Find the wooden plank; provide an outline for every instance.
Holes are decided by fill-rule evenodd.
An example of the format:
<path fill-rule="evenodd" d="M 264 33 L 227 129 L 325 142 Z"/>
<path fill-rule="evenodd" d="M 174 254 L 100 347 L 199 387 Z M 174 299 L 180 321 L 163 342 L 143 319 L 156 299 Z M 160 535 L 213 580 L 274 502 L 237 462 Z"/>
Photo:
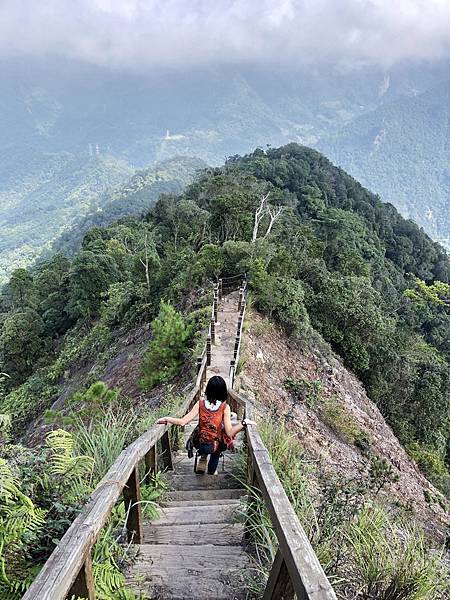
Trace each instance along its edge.
<path fill-rule="evenodd" d="M 279 549 L 276 554 L 274 562 L 272 566 L 263 596 L 263 600 L 291 600 L 296 596 L 290 578 L 285 561 Z"/>
<path fill-rule="evenodd" d="M 199 544 L 208 544 L 218 546 L 231 545 L 235 546 L 241 544 L 243 537 L 243 527 L 241 523 L 226 524 L 220 523 L 216 524 L 212 523 L 207 526 L 196 524 L 166 526 L 150 525 L 144 525 L 143 531 L 145 543 L 150 544 L 192 545 Z"/>
<path fill-rule="evenodd" d="M 146 473 L 145 480 L 145 484 L 149 485 L 151 482 L 151 477 L 156 475 L 157 469 L 157 458 L 156 445 L 151 447 L 149 451 L 145 454 L 145 469 Z"/>
<path fill-rule="evenodd" d="M 195 500 L 194 504 L 192 500 L 172 500 L 162 503 L 162 507 L 181 507 L 185 506 L 188 507 L 192 507 L 195 503 L 195 506 L 211 506 L 214 500 Z M 237 508 L 242 503 L 246 502 L 246 496 L 242 496 L 241 499 L 225 498 L 226 499 L 220 498 L 220 504 L 221 506 L 228 505 L 235 505 Z M 219 503 L 217 503 L 213 506 L 217 506 Z"/>
<path fill-rule="evenodd" d="M 201 490 L 197 489 L 193 490 L 177 491 L 170 491 L 167 497 L 167 501 L 175 500 L 178 501 L 187 501 L 193 504 L 199 501 L 208 501 L 212 503 L 217 501 L 221 501 L 225 499 L 238 499 L 246 495 L 247 491 L 242 488 L 226 488 L 224 489 L 207 489 Z"/>
<path fill-rule="evenodd" d="M 91 555 L 87 553 L 84 563 L 75 580 L 68 594 L 69 598 L 73 596 L 87 599 L 88 600 L 95 600 L 95 587 L 93 575 L 92 562 Z"/>
<path fill-rule="evenodd" d="M 238 488 L 242 486 L 236 479 L 229 474 L 220 472 L 216 475 L 210 475 L 206 474 L 202 475 L 196 475 L 192 474 L 184 475 L 179 475 L 175 474 L 170 477 L 169 481 L 173 489 L 177 491 L 218 489 L 227 488 Z"/>
<path fill-rule="evenodd" d="M 161 509 L 159 517 L 151 522 L 154 525 L 167 526 L 176 525 L 191 524 L 228 523 L 234 520 L 239 520 L 240 512 L 244 510 L 244 506 L 240 506 L 239 504 L 225 505 L 219 504 L 213 505 L 174 507 L 169 506 Z"/>
<path fill-rule="evenodd" d="M 144 583 L 141 582 L 142 577 L 136 575 L 137 582 L 133 584 L 130 580 L 129 588 L 137 593 L 144 593 L 147 598 L 158 598 L 166 600 L 197 600 L 201 599 L 216 600 L 244 600 L 246 597 L 245 588 L 237 582 L 235 576 L 230 576 L 227 581 L 223 582 L 215 576 L 212 578 L 200 577 L 196 574 L 191 575 L 189 574 L 173 579 L 168 582 L 161 580 L 158 581 L 153 577 L 151 581 L 144 579 Z"/>
<path fill-rule="evenodd" d="M 136 544 L 140 544 L 143 538 L 142 527 L 142 513 L 139 476 L 139 470 L 137 466 L 131 474 L 123 491 L 124 503 L 125 507 L 126 523 L 128 541 Z"/>
<path fill-rule="evenodd" d="M 218 546 L 209 544 L 203 545 L 182 545 L 174 546 L 170 544 L 142 544 L 136 557 L 136 564 L 139 569 L 148 573 L 156 566 L 155 571 L 167 570 L 168 577 L 177 571 L 189 569 L 198 570 L 199 565 L 203 565 L 206 571 L 210 570 L 219 571 L 228 568 L 241 568 L 250 564 L 251 560 L 249 556 L 240 545 L 232 546 Z"/>

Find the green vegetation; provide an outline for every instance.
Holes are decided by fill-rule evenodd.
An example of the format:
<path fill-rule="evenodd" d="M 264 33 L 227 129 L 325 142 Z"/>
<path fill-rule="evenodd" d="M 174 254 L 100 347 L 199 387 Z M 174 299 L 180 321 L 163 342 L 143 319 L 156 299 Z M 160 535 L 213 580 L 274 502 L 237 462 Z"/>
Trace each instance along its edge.
<path fill-rule="evenodd" d="M 186 343 L 189 337 L 189 330 L 183 320 L 182 316 L 169 304 L 162 301 L 160 306 L 160 310 L 158 316 L 153 322 L 152 329 L 153 337 L 149 348 L 144 357 L 142 366 L 143 374 L 141 385 L 146 389 L 151 388 L 160 383 L 166 382 L 174 377 L 180 367 L 183 355 L 186 350 Z"/>
<path fill-rule="evenodd" d="M 80 247 L 84 235 L 90 228 L 106 225 L 126 215 L 139 215 L 150 207 L 161 193 L 180 193 L 187 183 L 191 182 L 197 170 L 205 165 L 200 160 L 189 158 L 178 158 L 159 163 L 151 168 L 133 173 L 133 169 L 124 161 L 108 156 L 93 156 L 67 153 L 49 154 L 30 151 L 28 169 L 13 176 L 11 172 L 5 173 L 6 181 L 2 181 L 2 171 L 0 167 L 0 201 L 2 208 L 0 219 L 0 286 L 7 281 L 7 277 L 15 267 L 27 267 L 41 257 L 56 251 L 72 254 Z M 7 162 L 13 170 L 12 157 L 7 157 Z M 16 157 L 18 164 L 23 164 L 24 157 Z"/>
<path fill-rule="evenodd" d="M 366 480 L 336 481 L 311 466 L 303 452 L 300 441 L 281 424 L 276 426 L 270 424 L 259 428 L 280 480 L 339 598 L 397 600 L 443 600 L 448 597 L 450 586 L 446 570 L 444 551 L 436 551 L 428 545 L 422 533 L 405 520 L 389 516 L 385 509 L 375 504 L 371 496 L 372 491 L 378 492 L 390 479 L 380 461 L 377 467 L 370 470 L 370 477 Z M 277 549 L 276 535 L 258 490 L 249 487 L 251 501 L 245 519 L 253 542 L 257 567 L 252 585 L 256 595 L 261 595 Z M 245 466 L 243 465 L 243 481 L 245 481 Z"/>
<path fill-rule="evenodd" d="M 165 195 L 142 217 L 125 217 L 107 227 L 94 227 L 86 233 L 80 249 L 70 260 L 58 253 L 31 271 L 15 270 L 0 295 L 0 410 L 2 426 L 15 439 L 65 391 L 77 369 L 84 371 L 83 386 L 64 407 L 64 414 L 49 415 L 61 429 L 69 427 L 79 456 L 94 457 L 93 478 L 100 477 L 122 446 L 154 421 L 126 414 L 133 407 L 127 398 L 118 399 L 96 383 L 108 363 L 120 350 L 120 340 L 133 331 L 150 329 L 149 346 L 142 362 L 142 378 L 145 388 L 170 380 L 199 347 L 202 332 L 208 324 L 208 291 L 216 276 L 247 272 L 253 306 L 278 322 L 296 340 L 307 346 L 321 335 L 356 374 L 404 444 L 412 448 L 420 447 L 419 465 L 430 472 L 424 451 L 436 457 L 440 475 L 433 480 L 445 490 L 450 448 L 450 425 L 448 347 L 450 320 L 448 301 L 449 261 L 443 250 L 416 227 L 315 151 L 293 144 L 278 149 L 258 150 L 245 157 L 231 157 L 224 167 L 206 170 L 181 196 Z M 367 452 L 371 443 L 336 405 L 324 403 L 317 386 L 288 381 L 289 392 L 322 410 L 331 427 Z M 290 462 L 296 503 L 308 503 L 299 473 Z M 329 495 L 330 519 L 341 510 L 349 495 Z M 390 479 L 389 465 L 373 464 L 373 480 L 384 481 Z M 311 534 L 318 548 L 328 524 L 320 522 Z M 26 493 L 35 506 L 48 510 L 37 487 L 36 495 Z M 42 561 L 53 546 L 50 539 L 34 562 Z M 64 489 L 58 501 L 65 511 L 67 501 Z M 261 217 L 255 228 L 255 216 L 262 205 Z M 326 548 L 320 551 L 327 566 Z M 73 514 L 65 515 L 65 528 Z M 60 524 L 54 539 L 64 530 Z M 84 414 L 86 402 L 91 414 Z"/>
<path fill-rule="evenodd" d="M 153 413 L 135 412 L 116 390 L 110 390 L 101 382 L 96 382 L 86 392 L 77 394 L 70 404 L 74 407 L 63 413 L 47 413 L 47 419 L 71 428 L 71 432 L 58 428 L 47 435 L 45 445 L 40 449 L 31 450 L 6 440 L 0 451 L 0 599 L 16 600 L 20 598 L 48 556 L 89 497 L 93 490 L 123 449 L 148 427 L 165 411 L 173 410 L 179 399 L 171 398 Z M 127 559 L 122 542 L 122 533 L 125 516 L 123 505 L 117 504 L 93 551 L 93 565 L 98 597 L 103 600 L 131 600 L 136 597 L 124 588 L 125 580 L 120 568 Z M 149 484 L 142 487 L 142 500 L 146 516 L 153 519 L 157 514 L 157 503 L 168 487 L 159 473 Z M 80 402 L 83 410 L 79 410 Z"/>
<path fill-rule="evenodd" d="M 339 402 L 334 396 L 326 400 L 321 410 L 321 415 L 323 422 L 329 426 L 333 431 L 347 443 L 354 443 L 361 438 L 362 432 L 352 415 Z"/>
<path fill-rule="evenodd" d="M 289 378 L 284 382 L 284 386 L 287 391 L 291 393 L 295 400 L 305 403 L 309 408 L 314 408 L 320 400 L 322 396 L 321 392 L 322 388 L 322 385 L 320 381 L 310 381 L 306 379 L 295 379 Z"/>

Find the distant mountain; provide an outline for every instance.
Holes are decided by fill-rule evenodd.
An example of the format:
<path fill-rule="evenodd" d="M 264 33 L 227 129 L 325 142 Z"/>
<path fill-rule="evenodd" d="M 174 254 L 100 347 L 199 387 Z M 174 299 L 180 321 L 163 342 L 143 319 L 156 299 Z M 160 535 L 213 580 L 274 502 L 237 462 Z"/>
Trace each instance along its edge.
<path fill-rule="evenodd" d="M 85 214 L 90 208 L 93 201 L 107 189 L 124 181 L 132 172 L 131 168 L 122 160 L 109 156 L 82 156 L 66 152 L 52 153 L 30 150 L 23 152 L 15 152 L 3 151 L 0 160 L 0 282 L 4 282 L 11 271 L 15 268 L 28 265 L 81 214 Z"/>
<path fill-rule="evenodd" d="M 138 171 L 123 185 L 105 192 L 92 201 L 88 213 L 79 217 L 70 228 L 65 230 L 59 238 L 52 244 L 51 251 L 61 251 L 68 255 L 78 250 L 85 233 L 92 227 L 104 227 L 124 216 L 139 215 L 147 211 L 157 200 L 162 193 L 179 194 L 188 184 L 192 182 L 197 172 L 207 166 L 204 162 L 198 159 L 187 157 L 179 157 L 158 163 L 153 167 Z"/>
<path fill-rule="evenodd" d="M 318 145 L 329 157 L 350 172 L 367 187 L 379 194 L 383 200 L 391 202 L 400 209 L 403 214 L 411 218 L 421 225 L 435 238 L 450 238 L 450 81 L 423 93 L 407 97 L 401 97 L 355 119 L 332 137 L 320 141 Z"/>
<path fill-rule="evenodd" d="M 158 162 L 180 156 L 198 157 L 211 165 L 221 164 L 225 157 L 248 152 L 259 146 L 283 145 L 293 141 L 320 149 L 377 193 L 397 206 L 405 215 L 417 220 L 435 238 L 448 236 L 448 190 L 448 83 L 449 63 L 406 65 L 386 71 L 378 68 L 341 71 L 330 69 L 272 68 L 220 67 L 183 71 L 175 70 L 122 72 L 74 63 L 49 63 L 11 61 L 0 63 L 2 94 L 0 98 L 0 183 L 3 187 L 0 210 L 10 210 L 9 190 L 16 185 L 28 189 L 30 168 L 39 170 L 39 153 L 43 154 L 42 176 L 47 178 L 53 157 L 66 153 L 91 161 L 113 157 L 125 168 L 124 180 L 132 168 L 146 168 Z"/>

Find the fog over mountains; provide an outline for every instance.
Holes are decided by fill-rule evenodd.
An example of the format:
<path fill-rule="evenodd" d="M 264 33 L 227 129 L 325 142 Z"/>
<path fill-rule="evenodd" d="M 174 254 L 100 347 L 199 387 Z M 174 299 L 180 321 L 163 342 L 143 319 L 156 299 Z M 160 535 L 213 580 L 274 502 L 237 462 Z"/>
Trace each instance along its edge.
<path fill-rule="evenodd" d="M 39 63 L 22 60 L 4 62 L 0 68 L 3 91 L 0 102 L 0 130 L 3 141 L 1 151 L 3 159 L 14 155 L 14 168 L 20 171 L 31 149 L 44 153 L 71 152 L 89 157 L 107 154 L 126 161 L 132 166 L 141 167 L 178 155 L 194 155 L 212 164 L 218 164 L 228 155 L 250 151 L 256 146 L 277 145 L 292 141 L 318 148 L 388 201 L 392 202 L 437 237 L 448 237 L 448 183 L 449 62 L 391 69 L 369 68 L 345 72 L 329 68 L 315 69 L 222 67 L 188 70 L 163 70 L 139 73 L 106 70 L 77 63 Z M 11 185 L 9 173 L 0 172 L 0 183 L 4 193 Z"/>

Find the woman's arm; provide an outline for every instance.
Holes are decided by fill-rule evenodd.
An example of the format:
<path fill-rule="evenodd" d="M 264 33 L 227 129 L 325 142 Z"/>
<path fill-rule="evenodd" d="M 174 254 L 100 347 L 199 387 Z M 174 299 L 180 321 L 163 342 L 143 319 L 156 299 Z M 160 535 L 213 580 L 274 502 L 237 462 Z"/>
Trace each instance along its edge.
<path fill-rule="evenodd" d="M 225 406 L 224 415 L 224 421 L 223 419 L 225 433 L 229 436 L 231 437 L 237 433 L 242 429 L 242 427 L 236 431 L 234 431 L 235 427 L 234 429 L 231 422 L 231 410 L 229 405 L 228 404 Z"/>
<path fill-rule="evenodd" d="M 229 405 L 226 405 L 224 413 L 224 429 L 226 434 L 232 438 L 238 433 L 244 429 L 248 425 L 256 425 L 255 421 L 247 419 L 243 422 L 239 422 L 232 426 L 231 417 L 231 410 Z M 245 421 L 245 425 L 243 424 Z"/>
<path fill-rule="evenodd" d="M 182 418 L 169 417 L 171 416 L 160 418 L 157 422 L 157 424 L 165 424 L 163 425 L 170 424 L 180 426 L 185 426 L 197 417 L 199 413 L 199 402 L 197 401 L 193 408 Z"/>

